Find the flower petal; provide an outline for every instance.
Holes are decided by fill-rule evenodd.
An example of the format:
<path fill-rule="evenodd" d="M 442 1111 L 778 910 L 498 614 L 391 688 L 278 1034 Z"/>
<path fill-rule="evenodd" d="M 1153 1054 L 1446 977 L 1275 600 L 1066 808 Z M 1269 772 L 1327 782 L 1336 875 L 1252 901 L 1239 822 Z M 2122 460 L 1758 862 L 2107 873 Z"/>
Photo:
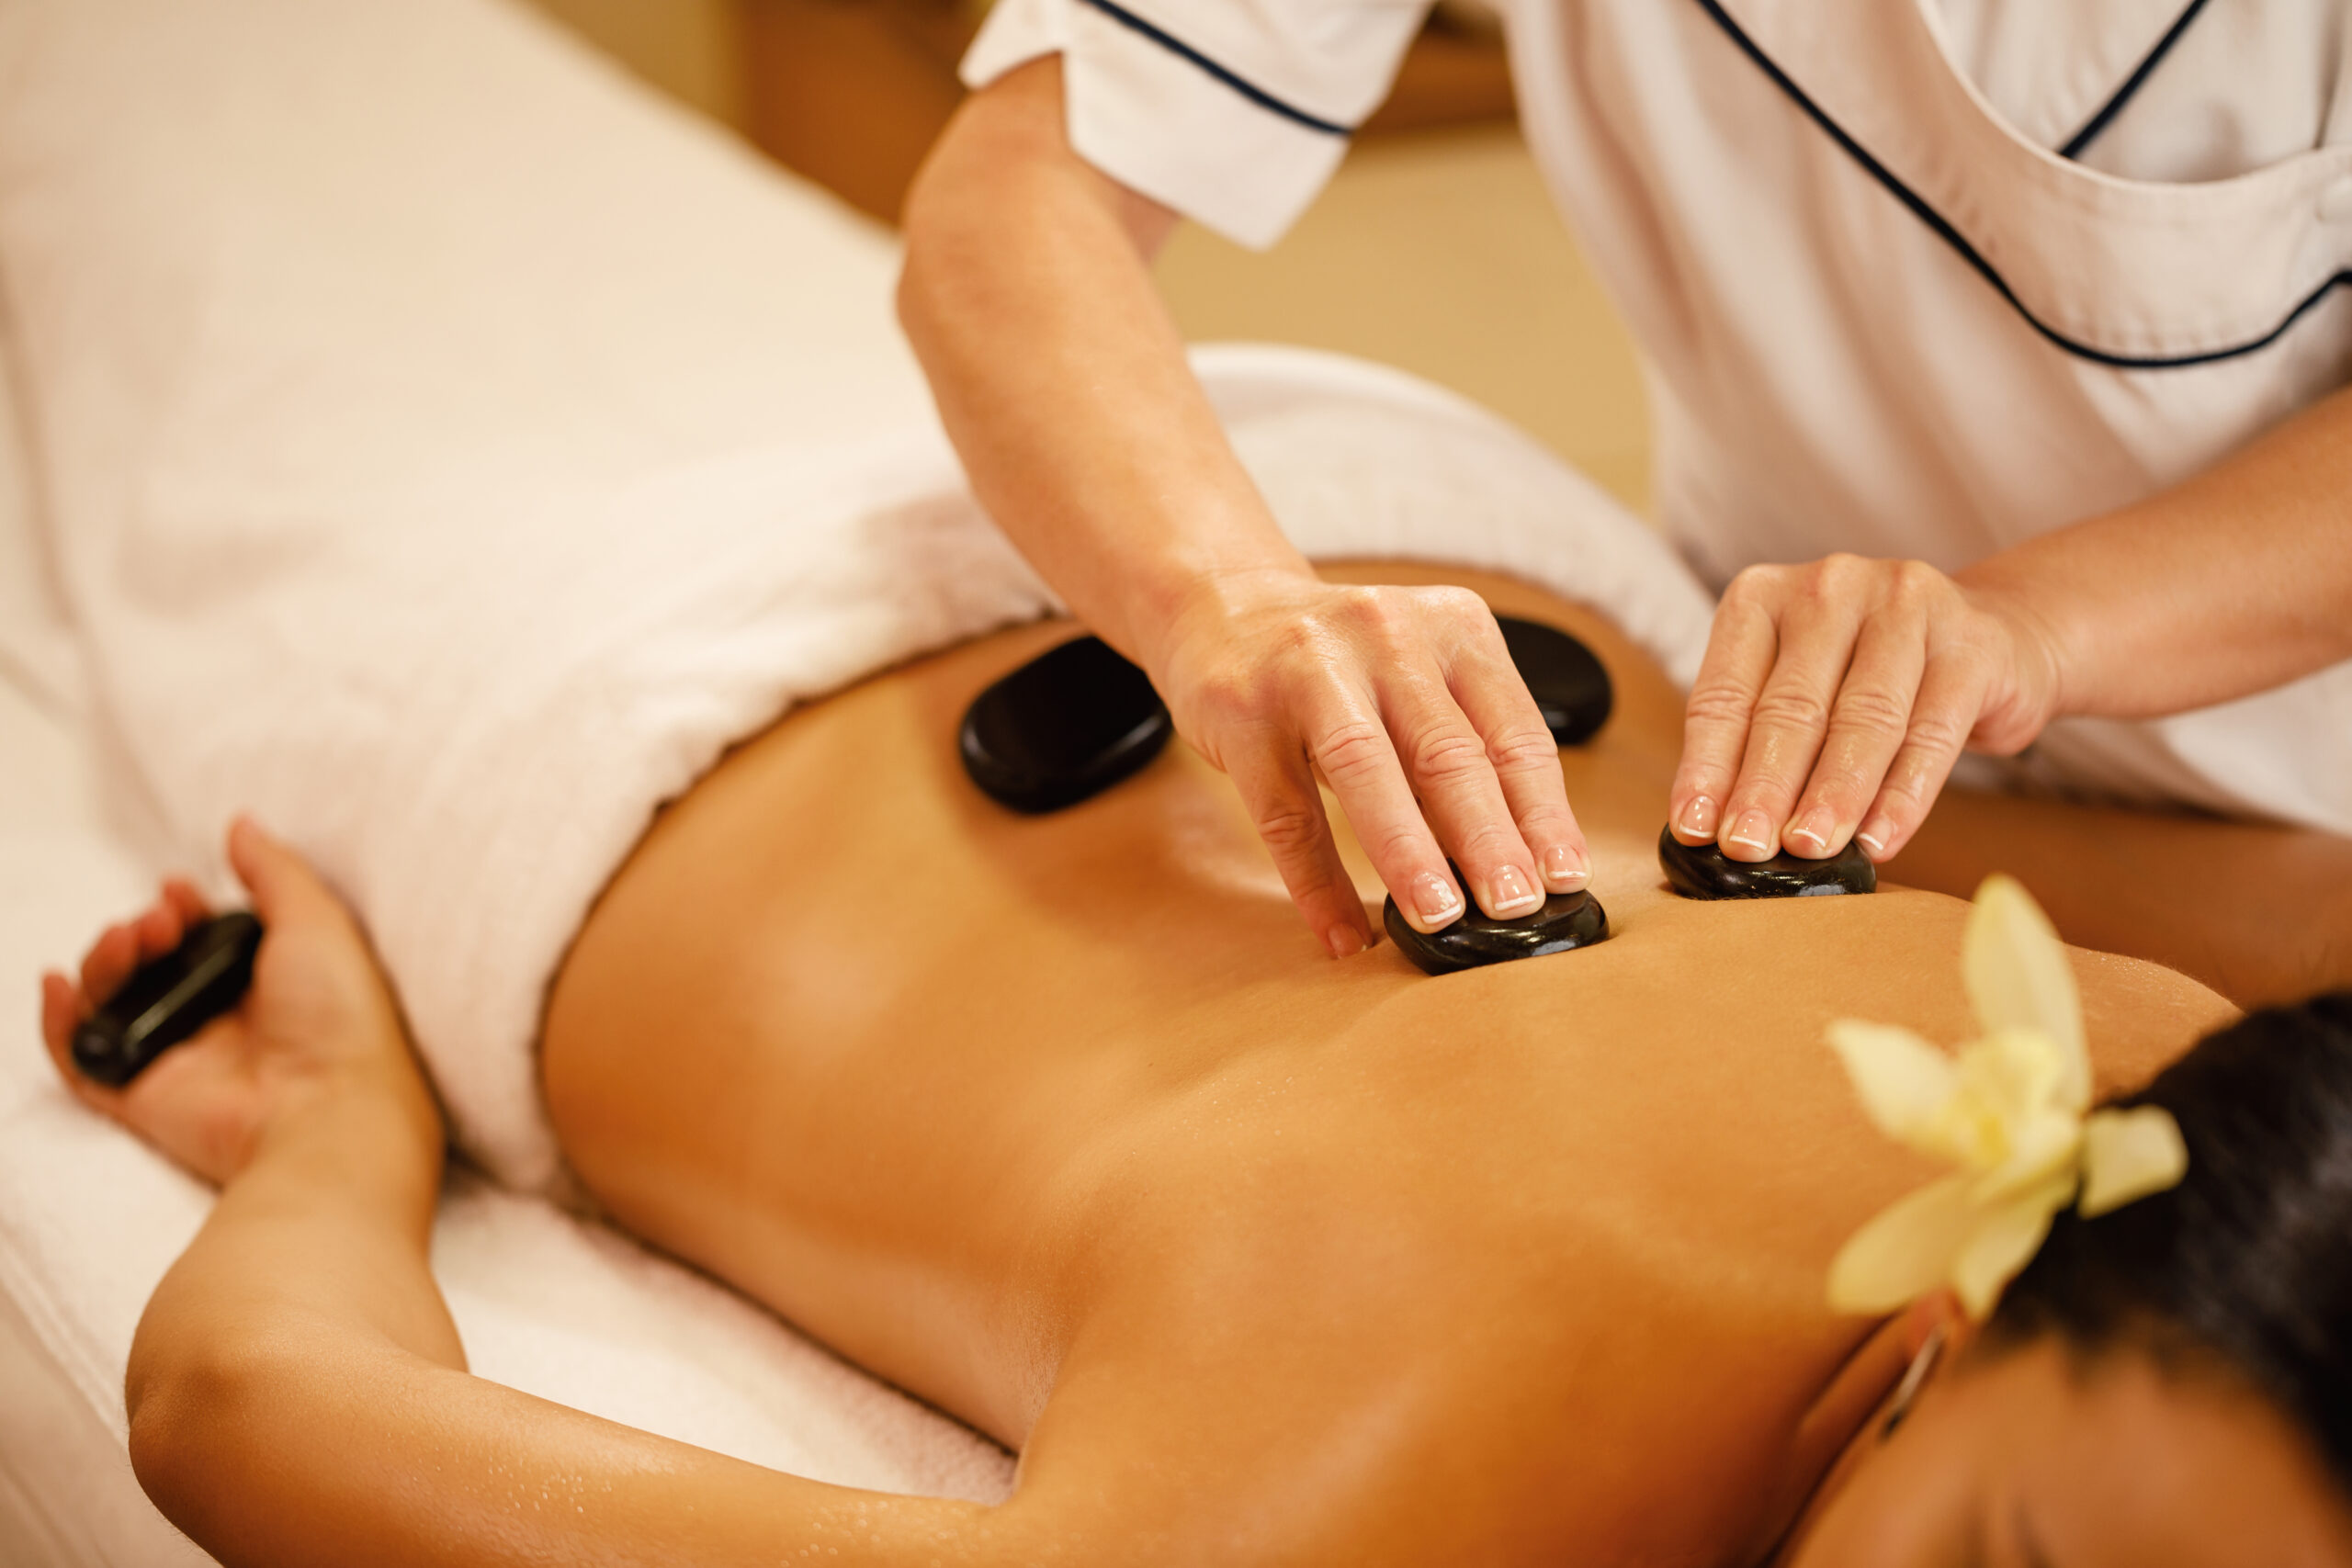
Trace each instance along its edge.
<path fill-rule="evenodd" d="M 2018 881 L 1996 873 L 1980 886 L 1971 909 L 1964 936 L 1963 978 L 1980 1023 L 1989 1033 L 2009 1029 L 2040 1031 L 2060 1048 L 2064 1070 L 2060 1088 L 2066 1107 L 2079 1111 L 2089 1105 L 2091 1079 L 2076 987 L 2060 939 L 2043 912 Z"/>
<path fill-rule="evenodd" d="M 1958 1249 L 1968 1235 L 1978 1213 L 1966 1200 L 1967 1178 L 1953 1177 L 1940 1179 L 1899 1200 L 1865 1224 L 1842 1247 L 1828 1270 L 1827 1299 L 1832 1310 L 1844 1313 L 1876 1314 L 1896 1311 L 1933 1289 L 1951 1272 Z"/>
<path fill-rule="evenodd" d="M 2090 1115 L 2084 1127 L 2083 1165 L 2086 1178 L 2079 1207 L 2084 1218 L 2095 1218 L 2146 1196 L 2170 1189 L 2185 1177 L 2188 1153 L 2175 1118 L 2160 1106 L 2144 1106 L 2125 1110 L 2101 1110 Z"/>
<path fill-rule="evenodd" d="M 2029 1262 L 2046 1236 L 2054 1213 L 2071 1199 L 2077 1184 L 2072 1172 L 1990 1209 L 1973 1209 L 1975 1221 L 1954 1255 L 1950 1280 L 1970 1317 L 1981 1322 L 1987 1316 L 2009 1280 Z"/>
<path fill-rule="evenodd" d="M 2038 1031 L 2008 1029 L 1966 1045 L 1956 1061 L 1956 1088 L 1933 1124 L 1914 1140 L 1916 1145 L 1978 1171 L 1991 1171 L 2009 1165 L 2020 1141 L 2038 1119 L 2057 1114 L 2074 1122 L 2072 1108 L 2058 1109 L 2058 1092 L 2064 1066 L 2061 1049 Z"/>
<path fill-rule="evenodd" d="M 1923 1130 L 1931 1123 L 1951 1098 L 1957 1079 L 1951 1057 L 1916 1033 L 1901 1027 L 1839 1020 L 1827 1026 L 1827 1040 L 1843 1062 L 1866 1113 L 1876 1126 L 1893 1139 L 1916 1146 Z"/>
<path fill-rule="evenodd" d="M 2018 1197 L 2059 1176 L 2072 1177 L 2078 1171 L 2083 1133 L 2082 1122 L 2072 1112 L 2046 1110 L 2006 1128 L 2007 1151 L 2002 1162 L 1983 1173 L 1972 1187 L 1972 1201 L 1988 1208 Z"/>
<path fill-rule="evenodd" d="M 2057 1107 L 2072 1113 L 2080 1108 L 2064 1105 L 2062 1092 L 2067 1067 L 2063 1048 L 2040 1030 L 2011 1028 L 1996 1031 L 1963 1047 L 1955 1061 L 1962 1092 L 2007 1125 Z"/>

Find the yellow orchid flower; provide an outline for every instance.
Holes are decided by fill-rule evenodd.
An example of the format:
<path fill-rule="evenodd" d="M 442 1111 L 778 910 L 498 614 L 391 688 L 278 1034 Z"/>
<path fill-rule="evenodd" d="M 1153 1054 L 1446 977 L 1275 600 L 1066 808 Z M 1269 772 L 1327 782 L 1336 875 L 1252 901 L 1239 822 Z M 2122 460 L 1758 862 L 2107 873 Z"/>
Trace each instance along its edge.
<path fill-rule="evenodd" d="M 1995 874 L 1979 888 L 1965 929 L 1962 977 L 1984 1035 L 1952 1056 L 1906 1028 L 1844 1021 L 1827 1031 L 1871 1120 L 1892 1138 L 1959 1169 L 1895 1202 L 1856 1232 L 1831 1265 L 1827 1297 L 1836 1311 L 1874 1314 L 1894 1311 L 1941 1285 L 1951 1285 L 1972 1317 L 1981 1320 L 2041 1244 L 2056 1213 L 2079 1197 L 2083 1215 L 2091 1218 L 2179 1182 L 2188 1158 L 2177 1122 L 2159 1107 L 2089 1111 L 2092 1078 L 2075 985 L 2056 931 L 2025 889 L 2012 878 Z"/>

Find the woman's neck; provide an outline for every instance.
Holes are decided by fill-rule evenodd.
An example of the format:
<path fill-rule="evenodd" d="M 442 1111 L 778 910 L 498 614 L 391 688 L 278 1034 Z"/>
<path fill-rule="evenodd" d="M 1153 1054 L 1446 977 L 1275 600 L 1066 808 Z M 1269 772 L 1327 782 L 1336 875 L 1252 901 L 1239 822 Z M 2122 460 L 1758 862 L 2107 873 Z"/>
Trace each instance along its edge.
<path fill-rule="evenodd" d="M 1768 1568 L 1782 1568 L 1793 1559 L 1814 1523 L 1850 1480 L 1856 1467 L 1879 1445 L 1888 1409 L 1915 1350 L 1907 1316 L 1885 1319 L 1854 1351 L 1803 1417 L 1791 1441 L 1781 1486 L 1766 1527 L 1779 1532 L 1755 1557 Z"/>

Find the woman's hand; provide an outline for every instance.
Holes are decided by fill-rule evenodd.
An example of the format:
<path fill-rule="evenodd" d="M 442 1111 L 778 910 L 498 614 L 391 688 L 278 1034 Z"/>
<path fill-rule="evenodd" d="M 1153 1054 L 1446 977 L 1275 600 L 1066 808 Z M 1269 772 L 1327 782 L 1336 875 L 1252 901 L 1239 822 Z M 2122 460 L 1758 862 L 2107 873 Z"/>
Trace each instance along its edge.
<path fill-rule="evenodd" d="M 1752 566 L 1732 581 L 1717 611 L 1704 660 L 1688 703 L 1683 758 L 1669 796 L 1669 822 L 1683 843 L 1718 841 L 1728 858 L 1756 863 L 1781 852 L 1822 859 L 1858 840 L 1875 863 L 1896 855 L 1926 818 L 1963 747 L 2007 756 L 2028 746 L 2057 711 L 2058 663 L 2050 632 L 2016 595 L 1987 586 L 1965 586 L 1924 563 L 1838 556 L 1801 566 Z"/>
<path fill-rule="evenodd" d="M 1493 615 L 1476 595 L 1460 588 L 1334 586 L 1304 573 L 1278 572 L 1205 584 L 1175 619 L 1154 668 L 1182 735 L 1233 779 L 1302 914 L 1337 957 L 1370 945 L 1371 928 L 1325 818 L 1317 776 L 1329 784 L 1379 875 L 1418 930 L 1435 931 L 1464 912 L 1463 894 L 1446 867 L 1449 854 L 1461 868 L 1471 897 L 1491 916 L 1521 915 L 1589 880 L 1586 843 L 1567 804 L 1556 748 L 1506 649 Z"/>
<path fill-rule="evenodd" d="M 77 1099 L 140 1134 L 173 1159 L 217 1185 L 242 1171 L 273 1128 L 330 1087 L 355 1080 L 384 1078 L 410 1103 L 431 1107 L 390 994 L 353 918 L 299 856 L 244 818 L 229 834 L 230 859 L 266 928 L 251 988 L 239 1007 L 163 1055 L 123 1089 L 107 1089 L 76 1071 L 69 1053 L 73 1031 L 143 964 L 175 948 L 187 928 L 210 913 L 200 895 L 185 880 L 168 880 L 149 909 L 104 931 L 85 956 L 77 981 L 55 971 L 43 976 L 43 1035 L 61 1076 Z"/>

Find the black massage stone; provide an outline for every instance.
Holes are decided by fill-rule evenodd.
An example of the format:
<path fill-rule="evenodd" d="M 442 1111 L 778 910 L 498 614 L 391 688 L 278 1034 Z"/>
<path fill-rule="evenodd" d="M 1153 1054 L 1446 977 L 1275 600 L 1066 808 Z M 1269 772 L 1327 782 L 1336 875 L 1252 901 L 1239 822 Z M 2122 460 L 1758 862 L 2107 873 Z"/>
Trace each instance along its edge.
<path fill-rule="evenodd" d="M 252 914 L 237 910 L 192 925 L 175 949 L 145 964 L 75 1032 L 71 1043 L 74 1065 L 85 1076 L 110 1088 L 130 1082 L 165 1050 L 195 1034 L 209 1021 L 236 1006 L 248 987 L 264 928 Z"/>
<path fill-rule="evenodd" d="M 1872 893 L 1876 887 L 1875 866 L 1857 843 L 1851 842 L 1838 855 L 1823 860 L 1810 860 L 1781 853 L 1757 863 L 1728 859 L 1714 843 L 1689 847 L 1675 838 L 1669 826 L 1660 833 L 1658 860 L 1674 892 L 1693 899 L 1751 899 Z"/>
<path fill-rule="evenodd" d="M 1605 667 L 1584 643 L 1555 627 L 1515 617 L 1498 615 L 1497 620 L 1510 656 L 1559 746 L 1577 746 L 1590 739 L 1606 722 L 1613 706 L 1613 689 Z"/>
<path fill-rule="evenodd" d="M 1171 717 L 1143 671 L 1094 637 L 1080 637 L 1044 653 L 982 691 L 964 716 L 958 738 L 961 761 L 977 787 L 1005 807 L 1027 814 L 1046 814 L 1077 804 L 1128 777 L 1153 759 L 1174 733 Z M 1558 746 L 1573 746 L 1587 740 L 1605 724 L 1614 702 L 1608 671 L 1586 645 L 1557 628 L 1513 617 L 1497 617 L 1508 649 Z"/>
<path fill-rule="evenodd" d="M 1061 644 L 991 684 L 970 705 L 959 730 L 959 751 L 967 773 L 986 795 L 1017 812 L 1040 815 L 1077 804 L 1125 779 L 1152 761 L 1173 733 L 1172 719 L 1143 671 L 1091 635 Z"/>
<path fill-rule="evenodd" d="M 1468 913 L 1437 932 L 1424 935 L 1408 923 L 1392 896 L 1384 906 L 1384 927 L 1401 951 L 1429 975 L 1443 975 L 1492 964 L 1561 953 L 1599 943 L 1610 935 L 1604 908 L 1588 890 L 1550 896 L 1541 909 L 1511 920 L 1496 920 L 1472 908 Z"/>

